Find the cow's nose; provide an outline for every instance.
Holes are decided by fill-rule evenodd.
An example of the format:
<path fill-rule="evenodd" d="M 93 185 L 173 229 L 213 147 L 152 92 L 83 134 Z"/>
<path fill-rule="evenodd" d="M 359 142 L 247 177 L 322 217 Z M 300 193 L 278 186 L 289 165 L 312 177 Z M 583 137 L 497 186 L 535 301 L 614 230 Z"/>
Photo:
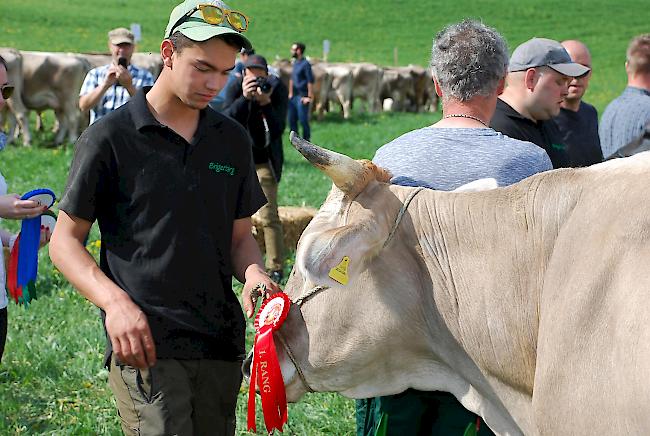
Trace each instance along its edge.
<path fill-rule="evenodd" d="M 250 383 L 251 363 L 252 365 L 253 355 L 253 350 L 251 350 L 248 354 L 242 365 L 242 374 L 246 381 Z"/>

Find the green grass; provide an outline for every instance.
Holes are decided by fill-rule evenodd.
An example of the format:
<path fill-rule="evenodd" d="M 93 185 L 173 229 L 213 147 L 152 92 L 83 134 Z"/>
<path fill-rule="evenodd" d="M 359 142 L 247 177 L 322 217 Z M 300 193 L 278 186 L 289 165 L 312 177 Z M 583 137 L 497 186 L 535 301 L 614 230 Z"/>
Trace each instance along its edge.
<path fill-rule="evenodd" d="M 626 79 L 623 67 L 626 47 L 631 37 L 648 31 L 647 0 L 623 0 L 615 5 L 609 0 L 572 1 L 552 0 L 543 2 L 512 0 L 468 0 L 440 2 L 409 0 L 396 1 L 384 0 L 363 1 L 333 0 L 327 2 L 287 0 L 231 0 L 229 5 L 246 13 L 252 20 L 248 35 L 259 52 L 270 58 L 288 57 L 290 44 L 299 39 L 307 44 L 307 55 L 322 57 L 322 40 L 331 40 L 330 61 L 367 61 L 382 65 L 393 65 L 396 47 L 399 64 L 428 64 L 432 36 L 445 25 L 466 17 L 480 19 L 499 30 L 506 38 L 511 48 L 534 36 L 556 39 L 581 39 L 590 47 L 593 55 L 594 76 L 587 98 L 600 112 L 624 88 Z M 0 46 L 9 46 L 27 50 L 86 52 L 93 51 L 106 51 L 106 32 L 114 27 L 140 23 L 144 34 L 139 51 L 157 51 L 172 7 L 181 1 L 171 0 L 124 0 L 118 1 L 80 0 L 2 0 L 0 7 Z"/>
<path fill-rule="evenodd" d="M 396 46 L 399 63 L 426 65 L 432 37 L 442 26 L 465 17 L 477 17 L 501 31 L 513 47 L 533 36 L 581 39 L 590 46 L 594 59 L 594 75 L 586 98 L 601 111 L 626 86 L 623 68 L 625 47 L 632 36 L 647 31 L 646 1 L 622 1 L 612 10 L 611 4 L 602 0 L 570 2 L 551 0 L 543 3 L 508 0 L 437 2 L 376 0 L 371 2 L 333 0 L 328 2 L 285 0 L 231 0 L 229 4 L 253 17 L 249 35 L 259 52 L 270 58 L 287 56 L 290 44 L 297 39 L 306 42 L 309 56 L 319 56 L 323 38 L 332 41 L 331 61 L 368 61 L 383 65 L 392 64 Z M 100 365 L 105 340 L 97 309 L 72 290 L 42 251 L 39 266 L 40 297 L 28 310 L 10 303 L 10 327 L 7 348 L 0 369 L 0 434 L 120 434 L 111 394 L 106 387 L 106 373 Z M 174 0 L 72 1 L 1 0 L 0 5 L 0 45 L 29 50 L 86 52 L 106 50 L 106 31 L 135 22 L 142 24 L 144 38 L 139 51 L 156 51 Z M 371 158 L 378 146 L 407 131 L 433 123 L 440 117 L 436 114 L 356 114 L 345 122 L 335 113 L 312 125 L 313 142 L 357 158 Z M 37 187 L 49 187 L 61 195 L 73 150 L 44 148 L 52 139 L 52 133 L 38 133 L 33 149 L 10 147 L 0 154 L 0 169 L 7 179 L 10 192 L 22 193 Z M 335 394 L 313 394 L 289 408 L 289 434 L 341 435 L 354 433 L 353 402 Z M 320 206 L 330 187 L 329 181 L 285 143 L 286 164 L 279 194 L 280 204 Z M 246 396 L 243 388 L 238 407 L 238 431 L 245 434 Z M 4 220 L 2 225 L 16 232 L 18 223 Z M 90 242 L 99 238 L 96 229 L 92 229 Z M 249 324 L 248 343 L 253 332 Z M 257 419 L 260 432 L 264 425 Z"/>

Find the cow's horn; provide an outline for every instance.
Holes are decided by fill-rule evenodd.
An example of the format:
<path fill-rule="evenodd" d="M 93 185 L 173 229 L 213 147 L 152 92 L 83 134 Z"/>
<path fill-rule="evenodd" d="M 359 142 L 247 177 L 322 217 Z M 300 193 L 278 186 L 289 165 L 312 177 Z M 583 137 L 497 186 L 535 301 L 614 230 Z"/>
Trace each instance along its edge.
<path fill-rule="evenodd" d="M 357 181 L 363 177 L 364 169 L 363 165 L 359 162 L 345 155 L 319 147 L 300 137 L 294 131 L 290 131 L 290 140 L 293 146 L 313 165 L 326 174 L 341 191 L 348 194 L 352 193 Z"/>

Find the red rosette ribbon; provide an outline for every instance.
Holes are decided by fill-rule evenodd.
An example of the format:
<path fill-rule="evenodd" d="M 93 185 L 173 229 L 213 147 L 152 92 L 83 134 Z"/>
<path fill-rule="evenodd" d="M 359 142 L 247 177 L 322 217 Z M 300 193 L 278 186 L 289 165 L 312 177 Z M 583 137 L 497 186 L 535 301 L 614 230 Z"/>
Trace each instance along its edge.
<path fill-rule="evenodd" d="M 288 315 L 291 303 L 289 298 L 285 293 L 279 292 L 264 301 L 259 310 L 254 323 L 256 334 L 254 342 L 254 352 L 251 370 L 248 405 L 248 431 L 256 431 L 255 418 L 256 396 L 255 398 L 256 385 L 259 389 L 265 425 L 269 435 L 275 429 L 282 431 L 282 427 L 287 421 L 287 405 L 285 388 L 273 338 L 273 332 L 278 330 Z"/>

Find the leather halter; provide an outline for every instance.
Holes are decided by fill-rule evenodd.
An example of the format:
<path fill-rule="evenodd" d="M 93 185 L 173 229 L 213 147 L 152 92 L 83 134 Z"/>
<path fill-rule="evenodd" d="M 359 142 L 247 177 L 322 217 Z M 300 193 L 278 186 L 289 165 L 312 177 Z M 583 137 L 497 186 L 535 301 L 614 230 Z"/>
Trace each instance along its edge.
<path fill-rule="evenodd" d="M 403 203 L 386 240 L 382 246 L 382 249 L 385 248 L 392 239 L 410 203 L 417 194 L 425 188 L 423 187 L 418 187 L 412 191 Z M 292 351 L 280 333 L 280 329 L 275 334 L 284 348 L 287 355 L 293 364 L 300 379 L 307 391 L 311 393 L 315 392 L 308 383 L 303 372 L 300 367 Z M 330 288 L 329 286 L 323 285 L 317 285 L 295 300 L 291 302 L 300 309 L 304 303 L 314 295 Z"/>

